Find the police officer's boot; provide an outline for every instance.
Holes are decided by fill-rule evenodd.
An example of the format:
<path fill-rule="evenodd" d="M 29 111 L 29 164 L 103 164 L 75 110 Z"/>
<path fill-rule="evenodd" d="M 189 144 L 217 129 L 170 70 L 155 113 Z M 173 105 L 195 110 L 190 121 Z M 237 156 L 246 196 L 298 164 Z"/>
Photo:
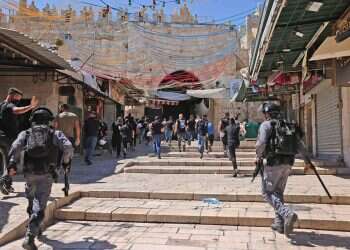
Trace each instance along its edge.
<path fill-rule="evenodd" d="M 285 233 L 284 232 L 284 220 L 282 216 L 281 216 L 277 213 L 275 213 L 275 218 L 273 224 L 271 226 L 272 230 L 273 230 L 281 234 Z"/>
<path fill-rule="evenodd" d="M 284 233 L 286 237 L 289 237 L 290 234 L 293 233 L 294 225 L 298 218 L 297 214 L 296 213 L 292 213 L 285 218 L 284 227 Z"/>
<path fill-rule="evenodd" d="M 26 233 L 22 246 L 24 249 L 29 250 L 36 250 L 38 249 L 35 244 L 35 239 L 34 235 L 30 234 L 31 233 Z"/>

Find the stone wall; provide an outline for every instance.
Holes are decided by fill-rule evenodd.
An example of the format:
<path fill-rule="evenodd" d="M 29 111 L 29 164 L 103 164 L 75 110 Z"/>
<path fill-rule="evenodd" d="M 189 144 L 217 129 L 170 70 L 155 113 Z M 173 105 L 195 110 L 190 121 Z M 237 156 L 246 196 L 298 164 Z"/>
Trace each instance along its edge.
<path fill-rule="evenodd" d="M 231 117 L 236 116 L 234 115 L 238 112 L 241 114 L 239 119 L 241 122 L 248 118 L 249 119 L 258 122 L 262 122 L 264 119 L 263 114 L 257 111 L 262 103 L 263 102 L 248 102 L 244 103 L 230 102 L 226 100 L 225 100 L 218 99 L 213 101 L 214 106 L 210 116 L 209 117 L 214 123 L 216 128 L 218 127 L 219 121 L 223 118 L 225 113 L 229 112 Z M 218 136 L 218 132 L 216 130 L 216 136 Z"/>
<path fill-rule="evenodd" d="M 58 90 L 59 86 L 56 82 L 49 77 L 46 79 L 39 77 L 38 78 L 36 74 L 32 74 L 35 76 L 22 75 L 21 77 L 19 73 L 16 77 L 11 73 L 2 72 L 0 79 L 1 88 L 0 89 L 0 97 L 2 100 L 6 98 L 8 88 L 13 87 L 20 89 L 24 93 L 23 98 L 26 99 L 30 99 L 35 95 L 39 100 L 39 104 L 48 108 L 55 113 L 58 111 L 58 106 L 63 103 L 67 103 L 67 97 L 63 96 L 59 96 Z M 81 87 L 75 86 L 76 107 L 83 108 L 83 92 Z"/>

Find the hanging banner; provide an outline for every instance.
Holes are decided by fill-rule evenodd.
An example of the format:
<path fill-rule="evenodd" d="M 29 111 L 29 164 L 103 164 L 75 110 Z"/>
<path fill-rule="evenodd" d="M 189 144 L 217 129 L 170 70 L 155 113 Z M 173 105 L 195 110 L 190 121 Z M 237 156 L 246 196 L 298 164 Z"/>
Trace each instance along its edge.
<path fill-rule="evenodd" d="M 229 85 L 230 89 L 229 94 L 230 99 L 231 99 L 238 94 L 239 91 L 243 82 L 243 80 L 241 79 L 232 79 L 234 80 L 230 81 Z"/>

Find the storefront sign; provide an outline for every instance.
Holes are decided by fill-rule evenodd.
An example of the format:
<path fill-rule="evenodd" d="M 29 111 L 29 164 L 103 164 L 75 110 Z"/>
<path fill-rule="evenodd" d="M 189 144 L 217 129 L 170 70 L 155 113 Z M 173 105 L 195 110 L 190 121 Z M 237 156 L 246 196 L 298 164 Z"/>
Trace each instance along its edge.
<path fill-rule="evenodd" d="M 347 14 L 337 22 L 336 29 L 337 29 L 336 34 L 336 39 L 337 43 L 338 43 L 350 37 L 350 11 L 348 11 Z"/>

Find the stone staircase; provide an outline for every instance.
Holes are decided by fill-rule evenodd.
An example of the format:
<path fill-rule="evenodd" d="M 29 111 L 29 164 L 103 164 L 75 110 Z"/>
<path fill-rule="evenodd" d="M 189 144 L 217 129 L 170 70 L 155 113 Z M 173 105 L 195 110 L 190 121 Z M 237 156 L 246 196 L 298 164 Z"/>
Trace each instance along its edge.
<path fill-rule="evenodd" d="M 237 154 L 241 177 L 235 179 L 231 178 L 232 168 L 231 164 L 220 151 L 221 146 L 217 142 L 213 148 L 214 152 L 206 155 L 201 161 L 195 145 L 189 146 L 185 152 L 177 152 L 177 147 L 164 145 L 163 149 L 168 151 L 160 160 L 150 157 L 140 157 L 133 159 L 120 170 L 124 178 L 141 176 L 152 183 L 154 176 L 163 175 L 171 183 L 174 179 L 174 185 L 172 189 L 163 190 L 147 190 L 147 186 L 139 187 L 137 191 L 119 190 L 115 189 L 98 191 L 98 190 L 81 192 L 81 198 L 75 202 L 56 211 L 54 216 L 59 220 L 97 221 L 112 222 L 171 223 L 191 224 L 220 225 L 258 227 L 270 227 L 274 214 L 272 208 L 263 201 L 258 189 L 260 180 L 258 176 L 256 183 L 250 184 L 251 174 L 254 168 L 254 142 L 243 142 Z M 313 184 L 306 184 L 307 193 L 286 193 L 285 200 L 293 206 L 299 217 L 297 228 L 304 229 L 342 231 L 350 231 L 350 195 L 336 193 L 331 201 L 324 193 L 311 191 L 315 188 Z M 214 175 L 223 180 L 223 185 L 228 185 L 226 179 L 230 178 L 237 185 L 242 187 L 232 192 L 223 188 L 221 192 L 200 191 L 191 187 L 191 182 L 185 191 L 178 191 L 175 179 L 187 178 L 203 179 L 204 184 L 206 179 Z M 320 175 L 324 178 L 336 175 L 346 178 L 349 173 L 348 169 L 321 162 L 315 162 Z M 297 160 L 293 169 L 292 175 L 300 176 L 297 180 L 298 185 L 304 185 L 311 177 L 304 176 L 304 164 L 301 160 Z M 247 185 L 252 185 L 252 187 L 247 189 Z M 308 171 L 307 175 L 314 174 Z M 194 182 L 194 186 L 198 184 Z"/>

